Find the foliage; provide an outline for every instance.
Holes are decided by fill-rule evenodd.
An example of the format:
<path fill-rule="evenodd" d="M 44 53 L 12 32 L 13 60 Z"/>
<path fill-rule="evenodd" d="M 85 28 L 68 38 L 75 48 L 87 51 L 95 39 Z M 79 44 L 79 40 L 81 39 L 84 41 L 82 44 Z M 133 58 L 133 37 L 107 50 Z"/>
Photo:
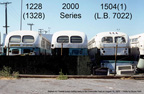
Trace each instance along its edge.
<path fill-rule="evenodd" d="M 15 72 L 15 70 L 12 74 L 13 78 L 18 78 L 19 76 L 19 72 Z"/>
<path fill-rule="evenodd" d="M 62 72 L 62 69 L 59 73 L 59 76 L 56 78 L 59 80 L 67 80 L 68 78 L 66 74 L 65 76 Z"/>
<path fill-rule="evenodd" d="M 11 71 L 12 71 L 10 67 L 3 66 L 3 68 L 0 72 L 0 77 L 7 77 L 14 78 L 18 78 L 19 74 L 20 73 L 16 72 L 11 73 Z"/>

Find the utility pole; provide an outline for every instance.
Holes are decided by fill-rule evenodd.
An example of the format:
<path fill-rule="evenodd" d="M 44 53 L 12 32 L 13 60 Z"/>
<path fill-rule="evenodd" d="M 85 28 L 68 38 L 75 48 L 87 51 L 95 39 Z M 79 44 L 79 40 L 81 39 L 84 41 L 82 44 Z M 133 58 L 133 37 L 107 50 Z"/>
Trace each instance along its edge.
<path fill-rule="evenodd" d="M 49 31 L 44 30 L 46 31 L 44 31 L 45 33 L 45 34 Z"/>
<path fill-rule="evenodd" d="M 117 73 L 116 68 L 117 64 L 116 66 L 117 62 L 117 55 L 118 43 L 116 43 L 115 52 L 115 71 L 114 75 L 116 76 Z"/>
<path fill-rule="evenodd" d="M 22 12 L 23 4 L 23 0 L 21 0 L 21 12 L 20 25 L 20 30 L 22 30 Z"/>
<path fill-rule="evenodd" d="M 40 35 L 42 33 L 43 29 L 39 29 Z"/>
<path fill-rule="evenodd" d="M 61 44 L 61 57 L 63 54 L 63 48 L 64 42 L 67 40 L 63 40 Z"/>
<path fill-rule="evenodd" d="M 7 28 L 10 26 L 7 26 L 7 5 L 12 3 L 10 2 L 2 2 L 4 3 L 0 3 L 0 4 L 5 5 L 5 26 L 4 26 L 6 29 L 6 35 L 7 33 Z"/>
<path fill-rule="evenodd" d="M 1 31 L 0 33 L 0 48 L 1 46 Z"/>
<path fill-rule="evenodd" d="M 33 23 L 30 23 L 26 25 L 30 25 L 30 31 L 32 31 L 32 27 L 34 24 Z"/>
<path fill-rule="evenodd" d="M 52 28 L 48 27 L 48 31 L 50 35 L 50 29 Z"/>
<path fill-rule="evenodd" d="M 63 41 L 61 44 L 61 57 L 63 54 Z"/>

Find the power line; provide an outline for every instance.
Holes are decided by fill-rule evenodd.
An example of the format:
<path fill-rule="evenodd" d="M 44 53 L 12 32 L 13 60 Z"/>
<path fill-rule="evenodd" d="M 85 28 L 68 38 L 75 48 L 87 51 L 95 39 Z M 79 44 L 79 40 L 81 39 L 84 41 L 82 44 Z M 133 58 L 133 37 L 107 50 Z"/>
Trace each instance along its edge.
<path fill-rule="evenodd" d="M 37 29 L 40 31 L 37 31 L 41 34 L 47 34 L 47 33 L 51 31 L 49 30 L 47 31 L 43 29 Z M 49 29 L 50 29 L 50 28 L 49 27 Z M 50 34 L 51 33 L 49 33 L 49 34 Z"/>
<path fill-rule="evenodd" d="M 1 5 L 5 5 L 5 26 L 2 26 L 6 28 L 6 35 L 7 33 L 7 28 L 10 26 L 7 26 L 7 5 L 12 3 L 10 2 L 2 2 L 4 3 L 0 3 Z"/>
<path fill-rule="evenodd" d="M 17 10 L 16 12 L 15 10 L 11 5 L 11 8 L 9 8 L 9 16 L 10 14 L 13 19 L 10 19 L 16 23 L 15 25 L 18 24 L 17 26 L 19 25 L 19 22 L 18 18 L 20 18 L 20 14 L 19 16 L 17 12 L 16 14 Z M 19 27 L 17 27 L 17 28 L 18 28 Z"/>
<path fill-rule="evenodd" d="M 117 27 L 117 31 L 120 31 L 119 27 L 118 29 Z"/>

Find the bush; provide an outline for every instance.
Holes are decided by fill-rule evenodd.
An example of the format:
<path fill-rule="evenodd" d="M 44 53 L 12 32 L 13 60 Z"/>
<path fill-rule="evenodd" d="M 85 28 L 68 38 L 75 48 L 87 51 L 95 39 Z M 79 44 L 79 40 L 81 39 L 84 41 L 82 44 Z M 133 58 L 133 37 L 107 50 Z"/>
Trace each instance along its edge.
<path fill-rule="evenodd" d="M 19 72 L 15 72 L 15 70 L 12 74 L 13 78 L 18 78 L 19 76 Z"/>
<path fill-rule="evenodd" d="M 56 78 L 59 80 L 67 80 L 68 78 L 66 74 L 65 76 L 62 72 L 62 69 L 59 73 L 59 76 Z"/>
<path fill-rule="evenodd" d="M 3 66 L 3 68 L 0 72 L 0 77 L 7 77 L 14 78 L 18 78 L 19 74 L 18 72 L 13 72 L 11 75 L 11 68 L 9 67 Z"/>

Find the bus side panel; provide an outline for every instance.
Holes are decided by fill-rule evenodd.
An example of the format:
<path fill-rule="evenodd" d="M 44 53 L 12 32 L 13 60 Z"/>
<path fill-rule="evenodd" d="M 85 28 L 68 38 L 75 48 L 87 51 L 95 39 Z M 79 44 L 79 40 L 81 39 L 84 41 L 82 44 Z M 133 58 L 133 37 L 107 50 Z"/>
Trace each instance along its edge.
<path fill-rule="evenodd" d="M 51 50 L 50 49 L 46 49 L 46 55 L 51 55 Z"/>
<path fill-rule="evenodd" d="M 45 55 L 46 54 L 46 50 L 42 48 L 40 48 L 40 55 Z"/>
<path fill-rule="evenodd" d="M 95 59 L 97 53 L 98 55 L 98 49 L 96 48 L 91 48 L 93 49 L 89 49 L 88 52 L 91 59 L 93 62 Z"/>
<path fill-rule="evenodd" d="M 69 55 L 76 56 L 81 56 L 88 55 L 88 51 L 87 48 L 69 48 Z"/>

